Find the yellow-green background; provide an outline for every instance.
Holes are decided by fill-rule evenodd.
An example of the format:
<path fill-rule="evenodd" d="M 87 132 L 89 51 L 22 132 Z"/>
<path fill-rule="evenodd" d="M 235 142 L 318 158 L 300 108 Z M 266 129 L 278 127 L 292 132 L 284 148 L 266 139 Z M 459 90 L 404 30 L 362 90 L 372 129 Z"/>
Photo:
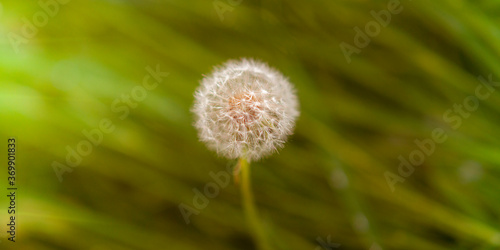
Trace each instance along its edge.
<path fill-rule="evenodd" d="M 373 18 L 369 12 L 387 9 L 387 1 L 344 0 L 278 1 L 244 0 L 220 19 L 211 1 L 151 0 L 73 0 L 61 6 L 58 13 L 16 52 L 9 41 L 10 32 L 20 34 L 24 17 L 30 19 L 42 9 L 36 1 L 4 1 L 0 21 L 0 147 L 2 151 L 0 189 L 0 249 L 254 249 L 250 231 L 244 219 L 238 186 L 231 183 L 186 225 L 178 208 L 179 203 L 192 204 L 193 188 L 201 189 L 212 180 L 209 173 L 222 171 L 237 162 L 219 158 L 198 141 L 190 110 L 194 91 L 203 75 L 228 59 L 247 57 L 265 61 L 285 74 L 297 88 L 302 111 L 294 132 L 283 150 L 269 158 L 252 164 L 252 180 L 258 209 L 264 222 L 269 240 L 275 249 L 321 249 L 319 241 L 338 243 L 342 249 L 498 249 L 500 245 L 499 131 L 500 91 L 495 92 L 455 130 L 443 120 L 443 114 L 475 91 L 480 75 L 500 82 L 500 0 L 401 0 L 402 12 L 393 16 L 390 23 L 348 64 L 339 47 L 340 42 L 353 43 L 355 26 L 363 28 Z M 398 172 L 398 155 L 406 157 L 416 148 L 413 140 L 430 138 L 433 128 L 443 128 L 449 137 L 392 193 L 383 174 L 387 171 Z M 102 118 L 109 118 L 116 126 L 81 164 L 59 182 L 51 165 L 54 161 L 65 162 L 66 146 L 72 147 L 85 138 L 80 131 L 96 128 Z M 147 73 L 144 67 L 157 65 L 171 74 L 122 121 L 110 108 L 113 100 L 131 91 Z M 18 216 L 17 243 L 6 240 L 7 207 L 6 138 L 17 137 Z"/>

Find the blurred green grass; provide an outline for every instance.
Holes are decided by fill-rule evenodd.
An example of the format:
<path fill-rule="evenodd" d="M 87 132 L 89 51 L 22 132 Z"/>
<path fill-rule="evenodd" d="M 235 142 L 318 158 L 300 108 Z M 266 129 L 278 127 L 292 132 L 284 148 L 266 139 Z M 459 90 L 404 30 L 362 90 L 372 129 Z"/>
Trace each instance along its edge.
<path fill-rule="evenodd" d="M 249 57 L 263 60 L 287 75 L 297 88 L 302 112 L 294 135 L 279 154 L 252 165 L 253 183 L 258 208 L 265 221 L 271 243 L 277 249 L 314 249 L 321 246 L 317 238 L 341 244 L 340 249 L 375 249 L 375 244 L 385 249 L 498 249 L 500 244 L 499 155 L 498 157 L 500 96 L 494 91 L 456 131 L 441 116 L 474 92 L 480 76 L 492 75 L 494 80 L 499 81 L 500 33 L 498 13 L 500 6 L 498 1 L 431 0 L 401 1 L 403 12 L 392 16 L 391 22 L 348 64 L 339 47 L 340 42 L 353 43 L 355 25 L 362 28 L 373 19 L 369 12 L 384 10 L 389 1 L 244 1 L 219 19 L 212 1 L 91 1 L 71 0 L 16 53 L 9 41 L 8 33 L 22 31 L 22 17 L 30 18 L 41 9 L 36 1 L 2 2 L 0 53 L 0 132 L 2 140 L 15 135 L 18 140 L 18 242 L 13 244 L 1 237 L 1 249 L 255 249 L 243 217 L 238 187 L 230 184 L 186 225 L 178 208 L 179 203 L 192 204 L 193 188 L 201 189 L 212 180 L 208 172 L 223 171 L 236 163 L 219 158 L 198 141 L 189 110 L 193 101 L 192 95 L 200 79 L 215 66 L 231 58 Z M 429 138 L 434 128 L 444 128 L 449 138 L 392 193 L 384 176 L 385 171 L 397 172 L 399 154 L 405 157 L 416 148 L 413 140 Z M 116 127 L 71 173 L 65 173 L 61 184 L 52 168 L 52 161 L 65 162 L 66 146 L 74 147 L 83 139 L 82 130 L 96 128 L 103 117 L 112 120 Z M 144 67 L 157 65 L 171 74 L 122 121 L 110 108 L 114 100 L 131 91 L 147 73 Z M 9 222 L 3 208 L 0 218 L 1 226 Z M 5 171 L 0 186 L 7 187 Z M 7 207 L 7 199 L 1 199 L 1 207 Z M 5 153 L 6 141 L 0 147 Z"/>

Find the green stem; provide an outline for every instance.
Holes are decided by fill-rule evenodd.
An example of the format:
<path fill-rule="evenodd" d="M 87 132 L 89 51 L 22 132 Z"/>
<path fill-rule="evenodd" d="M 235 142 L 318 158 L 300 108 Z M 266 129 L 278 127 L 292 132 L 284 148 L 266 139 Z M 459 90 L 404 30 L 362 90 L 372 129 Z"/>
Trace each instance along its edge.
<path fill-rule="evenodd" d="M 250 171 L 250 167 L 248 161 L 244 158 L 240 158 L 239 163 L 241 174 L 241 187 L 242 199 L 244 207 L 245 215 L 248 222 L 252 228 L 253 232 L 253 236 L 259 249 L 266 250 L 270 249 L 268 246 L 263 228 L 258 216 L 251 187 Z"/>

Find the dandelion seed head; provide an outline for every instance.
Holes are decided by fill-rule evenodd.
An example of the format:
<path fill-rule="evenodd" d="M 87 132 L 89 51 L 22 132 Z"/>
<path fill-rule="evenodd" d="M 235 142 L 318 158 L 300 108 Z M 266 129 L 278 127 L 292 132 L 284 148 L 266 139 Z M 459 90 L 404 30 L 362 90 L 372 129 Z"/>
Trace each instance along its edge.
<path fill-rule="evenodd" d="M 243 157 L 250 161 L 254 161 L 271 154 L 283 146 L 289 135 L 293 132 L 295 121 L 299 114 L 298 103 L 293 86 L 289 82 L 280 72 L 259 61 L 245 59 L 229 61 L 222 66 L 218 67 L 208 76 L 204 78 L 195 93 L 195 102 L 192 110 L 195 115 L 195 126 L 198 130 L 200 140 L 206 143 L 208 147 L 222 156 L 232 159 Z"/>

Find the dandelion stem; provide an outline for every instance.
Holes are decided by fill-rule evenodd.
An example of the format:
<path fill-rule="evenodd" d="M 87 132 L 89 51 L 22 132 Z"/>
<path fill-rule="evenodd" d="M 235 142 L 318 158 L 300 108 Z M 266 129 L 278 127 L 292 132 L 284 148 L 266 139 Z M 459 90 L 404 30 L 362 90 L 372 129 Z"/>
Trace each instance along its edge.
<path fill-rule="evenodd" d="M 259 219 L 256 208 L 252 191 L 251 187 L 250 170 L 250 166 L 247 160 L 242 157 L 239 161 L 239 165 L 241 173 L 241 187 L 242 199 L 246 218 L 253 232 L 253 236 L 259 249 L 266 250 L 270 249 L 267 243 L 264 231 L 260 220 Z"/>

